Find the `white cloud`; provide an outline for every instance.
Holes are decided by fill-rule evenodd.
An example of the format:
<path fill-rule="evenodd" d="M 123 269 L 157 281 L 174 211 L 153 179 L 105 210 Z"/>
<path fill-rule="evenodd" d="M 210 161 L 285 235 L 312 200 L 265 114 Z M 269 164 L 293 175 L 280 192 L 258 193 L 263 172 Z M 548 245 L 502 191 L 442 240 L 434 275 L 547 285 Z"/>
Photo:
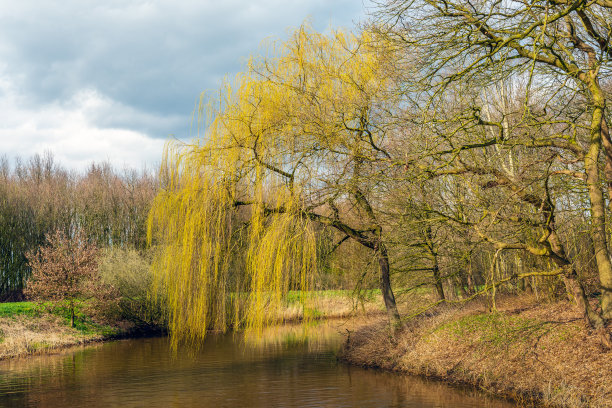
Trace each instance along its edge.
<path fill-rule="evenodd" d="M 46 149 L 53 151 L 60 162 L 71 167 L 80 168 L 93 160 L 110 160 L 116 164 L 137 166 L 159 160 L 163 141 L 171 134 L 183 139 L 188 139 L 194 105 L 202 91 L 215 91 L 224 76 L 233 77 L 249 54 L 256 53 L 263 39 L 285 36 L 287 28 L 298 26 L 308 17 L 316 29 L 323 30 L 330 26 L 350 26 L 364 14 L 363 3 L 353 0 L 260 0 L 256 2 L 241 0 L 113 0 L 103 1 L 71 0 L 42 2 L 37 0 L 0 0 L 0 154 L 28 156 Z"/>
<path fill-rule="evenodd" d="M 118 168 L 130 167 L 138 169 L 159 161 L 165 139 L 151 137 L 143 133 L 129 129 L 108 127 L 103 128 L 96 126 L 91 117 L 99 112 L 120 112 L 124 107 L 92 90 L 78 92 L 65 104 L 53 103 L 34 111 L 18 106 L 11 92 L 5 93 L 5 97 L 0 100 L 0 108 L 3 118 L 0 127 L 0 144 L 3 153 L 12 158 L 18 156 L 24 158 L 47 151 L 52 152 L 57 161 L 66 167 L 79 170 L 86 168 L 93 161 L 99 162 L 108 161 Z M 147 114 L 132 110 L 135 116 L 147 117 Z"/>

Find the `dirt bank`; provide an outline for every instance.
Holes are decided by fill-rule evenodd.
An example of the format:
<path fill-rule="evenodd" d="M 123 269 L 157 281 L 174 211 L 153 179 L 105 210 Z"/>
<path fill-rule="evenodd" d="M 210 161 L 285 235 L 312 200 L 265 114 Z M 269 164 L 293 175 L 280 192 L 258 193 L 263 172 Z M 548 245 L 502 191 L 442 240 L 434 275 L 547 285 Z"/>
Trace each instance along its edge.
<path fill-rule="evenodd" d="M 62 318 L 51 315 L 38 316 L 40 317 L 20 316 L 5 318 L 0 318 L 0 359 L 10 358 L 36 354 L 51 353 L 69 347 L 103 340 L 119 333 L 83 332 L 66 325 Z"/>
<path fill-rule="evenodd" d="M 471 384 L 493 393 L 508 396 L 522 403 L 537 402 L 552 406 L 577 407 L 612 407 L 612 351 L 603 348 L 600 336 L 588 330 L 572 305 L 566 302 L 542 304 L 532 299 L 506 298 L 498 302 L 498 312 L 489 312 L 482 301 L 459 307 L 443 307 L 429 314 L 412 320 L 392 338 L 384 319 L 351 332 L 340 356 L 346 362 L 367 367 L 373 367 L 442 379 L 449 382 Z"/>

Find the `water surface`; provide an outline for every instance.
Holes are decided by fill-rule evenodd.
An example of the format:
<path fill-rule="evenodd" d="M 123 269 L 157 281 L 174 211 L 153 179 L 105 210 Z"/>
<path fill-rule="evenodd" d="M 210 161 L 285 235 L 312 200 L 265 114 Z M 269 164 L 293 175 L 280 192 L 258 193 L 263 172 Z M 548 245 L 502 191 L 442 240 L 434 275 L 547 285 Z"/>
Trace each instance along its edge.
<path fill-rule="evenodd" d="M 473 391 L 456 389 L 439 383 L 372 370 L 367 370 L 337 363 L 334 355 L 341 337 L 331 329 L 312 329 L 306 339 L 295 329 L 285 327 L 267 331 L 264 335 L 246 339 L 230 335 L 211 336 L 201 351 L 189 353 L 180 352 L 176 355 L 170 352 L 168 339 L 160 338 L 115 341 L 54 355 L 0 362 L 0 407 L 148 407 L 267 407 L 480 407 L 503 408 L 514 406 L 507 402 L 489 398 Z"/>

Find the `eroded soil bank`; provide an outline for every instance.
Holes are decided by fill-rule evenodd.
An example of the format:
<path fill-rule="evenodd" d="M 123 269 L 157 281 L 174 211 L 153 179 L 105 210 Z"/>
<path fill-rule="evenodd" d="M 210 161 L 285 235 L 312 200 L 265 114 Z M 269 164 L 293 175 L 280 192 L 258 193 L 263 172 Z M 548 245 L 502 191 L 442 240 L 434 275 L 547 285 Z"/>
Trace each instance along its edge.
<path fill-rule="evenodd" d="M 92 343 L 125 338 L 132 338 L 153 336 L 165 333 L 163 329 L 158 327 L 137 327 L 132 323 L 124 321 L 115 322 L 111 325 L 80 325 L 75 328 L 70 327 L 63 318 L 49 314 L 44 314 L 40 316 L 24 316 L 0 317 L 0 360 L 34 355 L 59 353 L 67 349 Z"/>
<path fill-rule="evenodd" d="M 470 384 L 495 394 L 506 396 L 525 404 L 543 404 L 549 406 L 578 407 L 612 407 L 612 351 L 602 346 L 600 335 L 587 329 L 572 305 L 567 302 L 542 304 L 533 299 L 507 298 L 497 302 L 497 312 L 489 312 L 485 302 L 480 301 L 457 307 L 445 307 L 411 320 L 392 337 L 384 318 L 350 332 L 339 358 L 351 364 L 437 378 L 451 383 Z"/>

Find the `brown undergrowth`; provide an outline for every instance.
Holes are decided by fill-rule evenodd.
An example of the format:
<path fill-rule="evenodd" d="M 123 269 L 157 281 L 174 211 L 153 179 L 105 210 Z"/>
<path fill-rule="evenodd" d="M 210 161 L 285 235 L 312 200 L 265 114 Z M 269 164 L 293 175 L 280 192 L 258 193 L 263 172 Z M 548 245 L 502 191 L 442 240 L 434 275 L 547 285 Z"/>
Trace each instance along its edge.
<path fill-rule="evenodd" d="M 103 340 L 106 336 L 99 333 L 83 333 L 76 329 L 67 326 L 62 318 L 53 315 L 35 316 L 19 316 L 7 318 L 0 318 L 0 360 L 3 359 L 31 355 L 52 353 L 70 347 Z"/>
<path fill-rule="evenodd" d="M 350 333 L 339 357 L 352 364 L 439 378 L 449 382 L 471 384 L 493 393 L 506 396 L 526 405 L 535 404 L 568 407 L 612 407 L 612 351 L 603 348 L 600 335 L 587 329 L 572 305 L 567 302 L 541 304 L 532 299 L 510 297 L 498 300 L 496 312 L 489 312 L 484 301 L 475 301 L 466 305 L 441 307 L 430 313 L 409 321 L 392 337 L 387 324 L 383 319 Z"/>

